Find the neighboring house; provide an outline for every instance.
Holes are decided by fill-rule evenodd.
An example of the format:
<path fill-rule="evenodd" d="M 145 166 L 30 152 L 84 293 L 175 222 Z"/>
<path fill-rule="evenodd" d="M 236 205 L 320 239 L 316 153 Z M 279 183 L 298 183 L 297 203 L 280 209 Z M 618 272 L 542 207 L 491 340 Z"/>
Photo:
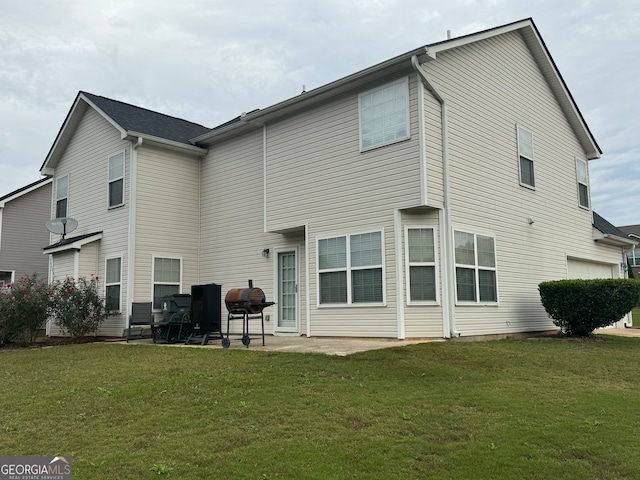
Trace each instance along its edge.
<path fill-rule="evenodd" d="M 48 270 L 48 258 L 42 255 L 42 248 L 49 239 L 49 233 L 46 227 L 46 223 L 50 218 L 51 192 L 52 178 L 43 178 L 14 191 L 0 198 L 0 285 L 7 285 L 23 277 L 35 274 L 42 278 L 47 278 Z"/>
<path fill-rule="evenodd" d="M 542 307 L 537 287 L 540 282 L 571 277 L 624 276 L 621 264 L 629 240 L 600 231 L 591 209 L 588 163 L 602 154 L 531 19 L 422 47 L 267 108 L 250 112 L 213 129 L 91 94 L 79 93 L 40 172 L 54 177 L 52 217 L 71 216 L 80 222 L 74 236 L 44 248 L 52 257 L 51 278 L 96 274 L 106 281 L 106 291 L 123 314 L 109 317 L 100 333 L 121 336 L 132 301 L 151 301 L 157 309 L 163 295 L 189 291 L 192 284 L 219 283 L 223 293 L 252 279 L 277 305 L 269 309 L 269 333 L 317 336 L 405 337 L 445 337 L 541 331 L 555 328 Z"/>
<path fill-rule="evenodd" d="M 640 248 L 635 245 L 632 249 L 627 252 L 627 258 L 628 264 L 631 268 L 636 279 L 640 278 Z M 630 225 L 618 227 L 620 231 L 622 231 L 629 238 L 636 241 L 640 240 L 640 225 Z"/>

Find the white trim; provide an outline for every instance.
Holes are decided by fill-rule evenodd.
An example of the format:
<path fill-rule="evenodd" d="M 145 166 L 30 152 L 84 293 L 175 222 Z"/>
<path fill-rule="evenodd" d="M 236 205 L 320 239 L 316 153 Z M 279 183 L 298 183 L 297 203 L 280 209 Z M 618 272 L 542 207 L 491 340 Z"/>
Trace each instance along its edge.
<path fill-rule="evenodd" d="M 112 209 L 120 207 L 126 205 L 125 194 L 125 184 L 126 162 L 126 149 L 122 149 L 122 150 L 107 156 L 107 208 Z M 117 182 L 118 180 L 122 180 L 122 202 L 118 204 L 111 205 L 110 202 L 111 201 L 110 194 L 110 187 L 111 183 Z M 111 169 L 110 166 L 111 160 L 121 154 L 123 155 L 122 172 L 121 176 L 114 179 L 110 179 L 110 173 Z"/>
<path fill-rule="evenodd" d="M 311 320 L 310 313 L 311 315 L 310 292 L 310 272 L 309 231 L 309 225 L 307 222 L 305 225 L 305 287 L 306 303 L 306 331 L 307 337 L 311 337 Z"/>
<path fill-rule="evenodd" d="M 577 190 L 578 204 L 581 209 L 590 210 L 591 206 L 590 190 L 589 173 L 588 162 L 580 157 L 576 156 L 575 159 L 576 183 Z M 583 205 L 581 201 L 580 194 L 580 185 L 584 185 L 587 189 L 587 199 L 588 205 Z M 582 162 L 584 164 L 586 177 L 586 183 L 580 181 L 578 167 L 578 162 Z"/>
<path fill-rule="evenodd" d="M 129 192 L 129 214 L 127 264 L 126 313 L 128 316 L 131 303 L 136 299 L 134 295 L 135 283 L 135 264 L 136 242 L 136 220 L 137 198 L 137 160 L 138 150 L 143 142 L 143 138 L 138 138 L 137 142 L 132 144 L 130 159 Z"/>
<path fill-rule="evenodd" d="M 410 224 L 405 226 L 404 230 L 405 262 L 405 279 L 407 287 L 406 292 L 406 301 L 408 306 L 432 306 L 440 304 L 440 298 L 439 271 L 440 267 L 438 261 L 439 255 L 437 237 L 438 239 L 438 230 L 436 226 L 432 225 L 416 225 Z M 411 300 L 410 266 L 433 266 L 435 275 L 435 299 L 430 301 Z M 412 263 L 410 260 L 408 231 L 413 229 L 418 230 L 428 229 L 433 231 L 434 249 L 434 262 L 418 262 Z"/>
<path fill-rule="evenodd" d="M 455 300 L 457 306 L 499 306 L 498 264 L 497 253 L 497 244 L 496 235 L 492 233 L 487 233 L 479 232 L 474 229 L 468 229 L 454 228 L 453 232 L 454 250 L 454 264 L 455 292 Z M 457 232 L 473 235 L 474 241 L 474 265 L 462 264 L 457 263 L 455 256 L 455 233 Z M 474 282 L 476 301 L 466 300 L 459 300 L 457 290 L 457 267 L 474 270 L 475 284 Z M 480 281 L 478 273 L 480 270 L 485 271 L 493 271 L 495 274 L 495 279 L 496 301 L 480 301 Z M 491 267 L 479 266 L 478 259 L 478 244 L 477 239 L 478 235 L 493 239 L 493 253 L 495 266 Z"/>
<path fill-rule="evenodd" d="M 62 217 L 69 217 L 69 208 L 70 186 L 70 174 L 68 173 L 59 177 L 56 177 L 54 199 L 54 210 L 55 218 L 62 218 L 57 216 L 58 211 L 57 206 L 58 202 L 64 199 L 66 202 L 65 215 Z M 58 197 L 59 187 L 59 183 L 61 179 L 67 177 L 67 192 L 65 197 Z"/>
<path fill-rule="evenodd" d="M 428 194 L 427 175 L 426 162 L 427 156 L 426 152 L 425 109 L 424 103 L 425 99 L 424 87 L 420 79 L 420 75 L 416 72 L 416 87 L 418 90 L 418 111 L 419 141 L 420 180 L 421 194 L 421 205 L 428 205 Z"/>
<path fill-rule="evenodd" d="M 184 263 L 183 258 L 184 257 L 170 254 L 152 254 L 151 269 L 151 298 L 152 304 L 154 300 L 155 288 L 154 290 L 155 285 L 178 285 L 178 293 L 182 293 L 183 281 L 183 269 Z M 178 283 L 172 282 L 155 282 L 155 259 L 159 259 L 180 260 L 180 278 Z M 153 308 L 153 311 L 157 312 L 161 310 L 159 309 Z"/>
<path fill-rule="evenodd" d="M 117 256 L 109 257 L 105 257 L 104 292 L 105 302 L 107 295 L 107 286 L 113 286 L 118 285 L 120 289 L 119 302 L 118 308 L 115 310 L 122 312 L 123 310 L 122 305 L 123 307 L 123 287 L 122 289 L 123 283 L 124 259 L 122 254 Z M 108 282 L 108 264 L 109 260 L 115 260 L 120 259 L 120 277 L 118 282 Z"/>
<path fill-rule="evenodd" d="M 410 139 L 410 109 L 409 86 L 408 78 L 406 76 L 398 80 L 393 81 L 361 93 L 358 96 L 358 115 L 359 137 L 359 150 L 361 153 Z M 367 147 L 363 147 L 362 122 L 362 98 L 366 96 L 382 90 L 386 88 L 400 84 L 404 84 L 406 99 L 406 110 L 405 115 L 406 135 L 400 138 L 396 138 L 391 141 L 382 141 L 382 143 L 372 145 Z"/>
<path fill-rule="evenodd" d="M 402 215 L 400 209 L 394 209 L 394 238 L 395 256 L 396 290 L 397 333 L 398 339 L 406 339 L 406 333 L 404 301 L 403 300 L 404 294 L 403 290 L 404 286 L 402 279 L 402 238 Z"/>
<path fill-rule="evenodd" d="M 301 318 L 300 311 L 300 293 L 299 286 L 300 282 L 299 267 L 299 246 L 295 245 L 294 246 L 280 247 L 273 248 L 273 251 L 275 258 L 273 263 L 274 267 L 274 299 L 277 303 L 275 311 L 273 326 L 273 334 L 284 333 L 299 333 L 300 331 Z M 278 327 L 280 298 L 279 299 L 280 289 L 280 280 L 279 257 L 280 253 L 293 253 L 295 256 L 295 272 L 296 294 L 295 303 L 296 301 L 296 323 L 294 327 L 284 328 Z"/>
<path fill-rule="evenodd" d="M 385 229 L 377 229 L 316 237 L 316 281 L 317 295 L 316 304 L 318 308 L 340 308 L 379 307 L 386 306 L 386 284 Z M 381 268 L 382 298 L 382 302 L 353 302 L 352 285 L 351 272 L 359 270 L 368 270 Z M 351 236 L 370 234 L 373 233 L 380 233 L 381 241 L 381 265 L 371 265 L 353 268 L 351 265 Z M 347 299 L 346 303 L 320 303 L 320 273 L 342 272 L 346 271 L 346 279 Z M 319 242 L 322 240 L 345 237 L 346 247 L 346 268 L 324 269 L 320 270 L 319 263 Z"/>
<path fill-rule="evenodd" d="M 263 126 L 263 229 L 264 233 L 268 233 L 268 225 L 267 214 L 268 198 L 267 191 L 268 187 L 268 183 L 267 174 L 268 176 L 267 162 L 268 158 L 267 153 L 267 126 L 265 123 Z"/>
<path fill-rule="evenodd" d="M 534 136 L 533 131 L 516 122 L 516 137 L 517 155 L 519 182 L 520 186 L 528 189 L 535 190 L 536 188 L 535 157 Z M 532 177 L 533 184 L 528 184 L 522 181 L 522 172 L 521 157 L 531 162 L 532 166 Z M 520 148 L 520 132 L 522 132 L 531 135 L 531 156 L 528 155 L 522 152 Z"/>

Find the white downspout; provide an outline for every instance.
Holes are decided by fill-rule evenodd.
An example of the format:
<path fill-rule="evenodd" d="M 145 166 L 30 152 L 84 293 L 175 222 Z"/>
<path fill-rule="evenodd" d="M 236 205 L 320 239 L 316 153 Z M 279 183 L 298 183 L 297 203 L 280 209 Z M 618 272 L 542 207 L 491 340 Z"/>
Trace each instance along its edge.
<path fill-rule="evenodd" d="M 306 306 L 306 333 L 307 337 L 311 337 L 312 333 L 311 328 L 311 318 L 310 295 L 310 272 L 309 233 L 309 223 L 305 223 L 305 284 Z"/>
<path fill-rule="evenodd" d="M 406 338 L 404 295 L 403 282 L 404 276 L 402 272 L 403 263 L 402 260 L 402 217 L 400 209 L 394 209 L 394 241 L 395 247 L 396 293 L 397 325 L 397 333 L 398 339 L 403 340 Z"/>
<path fill-rule="evenodd" d="M 423 84 L 441 104 L 441 123 L 444 203 L 439 219 L 441 223 L 440 234 L 444 252 L 442 259 L 443 293 L 443 322 L 445 338 L 458 337 L 462 334 L 456 329 L 455 308 L 455 280 L 453 275 L 454 259 L 453 239 L 451 223 L 450 200 L 450 187 L 448 141 L 448 109 L 447 102 L 434 85 L 420 66 L 416 54 L 411 59 L 412 66 L 421 78 Z"/>
<path fill-rule="evenodd" d="M 129 223 L 127 271 L 127 319 L 130 312 L 130 306 L 135 298 L 134 294 L 135 274 L 135 256 L 136 250 L 135 246 L 136 238 L 136 220 L 137 198 L 137 150 L 142 145 L 143 141 L 142 137 L 138 137 L 137 142 L 132 144 L 133 148 L 131 153 L 129 182 L 130 186 L 129 191 Z"/>

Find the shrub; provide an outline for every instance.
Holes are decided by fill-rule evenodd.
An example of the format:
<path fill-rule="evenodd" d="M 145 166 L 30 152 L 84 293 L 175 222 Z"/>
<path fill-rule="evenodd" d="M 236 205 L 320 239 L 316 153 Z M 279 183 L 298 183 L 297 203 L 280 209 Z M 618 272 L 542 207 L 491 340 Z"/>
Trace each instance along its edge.
<path fill-rule="evenodd" d="M 58 281 L 53 285 L 53 300 L 51 312 L 53 319 L 65 334 L 69 335 L 75 340 L 96 332 L 107 316 L 104 300 L 98 293 L 98 277 L 93 276 L 88 280 L 82 276 L 76 283 L 73 278 L 69 277 L 62 282 Z"/>
<path fill-rule="evenodd" d="M 542 302 L 547 313 L 562 330 L 566 334 L 572 336 L 588 336 L 597 328 L 609 326 L 619 320 L 637 304 L 640 296 L 640 281 L 625 279 L 596 279 L 594 280 L 563 280 L 539 283 L 539 290 Z"/>
<path fill-rule="evenodd" d="M 47 282 L 34 274 L 28 277 L 23 277 L 0 291 L 0 344 L 12 342 L 28 344 L 35 342 L 39 330 L 45 326 L 51 306 L 50 289 Z"/>

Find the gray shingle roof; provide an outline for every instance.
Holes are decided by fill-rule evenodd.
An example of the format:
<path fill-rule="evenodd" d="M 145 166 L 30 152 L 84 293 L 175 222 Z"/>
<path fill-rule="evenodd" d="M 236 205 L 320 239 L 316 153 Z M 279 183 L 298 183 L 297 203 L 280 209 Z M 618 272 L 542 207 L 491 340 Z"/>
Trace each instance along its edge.
<path fill-rule="evenodd" d="M 604 234 L 614 235 L 626 239 L 627 235 L 619 229 L 598 214 L 593 210 L 593 226 L 598 230 Z"/>
<path fill-rule="evenodd" d="M 182 143 L 191 144 L 189 140 L 210 131 L 211 129 L 198 124 L 114 100 L 84 92 L 80 92 L 85 96 L 126 131 L 132 131 Z"/>

